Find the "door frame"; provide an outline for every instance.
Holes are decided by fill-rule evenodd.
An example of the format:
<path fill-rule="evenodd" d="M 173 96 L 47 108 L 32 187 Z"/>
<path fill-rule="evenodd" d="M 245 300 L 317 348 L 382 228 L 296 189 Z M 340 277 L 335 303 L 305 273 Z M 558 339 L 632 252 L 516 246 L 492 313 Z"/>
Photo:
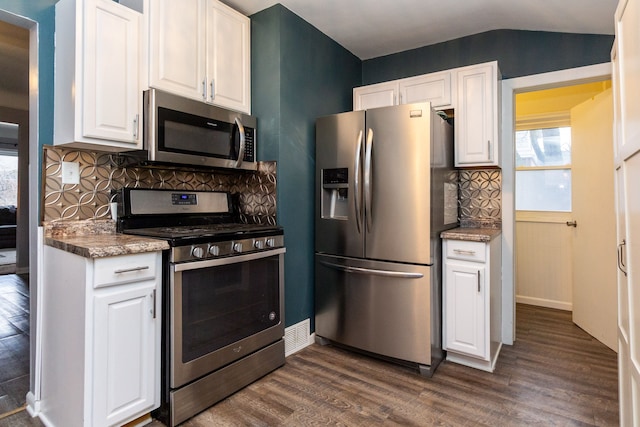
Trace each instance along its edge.
<path fill-rule="evenodd" d="M 28 132 L 29 150 L 28 180 L 29 197 L 28 232 L 29 251 L 30 313 L 29 322 L 31 326 L 30 341 L 30 386 L 27 396 L 27 409 L 33 417 L 38 410 L 38 402 L 40 394 L 40 380 L 39 376 L 41 356 L 39 352 L 40 346 L 35 344 L 40 338 L 37 312 L 38 294 L 41 290 L 40 264 L 42 260 L 41 234 L 39 228 L 40 165 L 39 126 L 39 75 L 38 22 L 0 8 L 0 20 L 16 26 L 29 30 L 29 127 Z"/>
<path fill-rule="evenodd" d="M 503 80 L 502 85 L 501 113 L 502 121 L 502 150 L 501 154 L 502 178 L 502 276 L 503 295 L 502 338 L 504 344 L 512 345 L 516 339 L 515 332 L 515 252 L 515 170 L 514 161 L 515 97 L 516 93 L 554 88 L 564 86 L 610 79 L 612 75 L 612 66 L 611 62 Z"/>

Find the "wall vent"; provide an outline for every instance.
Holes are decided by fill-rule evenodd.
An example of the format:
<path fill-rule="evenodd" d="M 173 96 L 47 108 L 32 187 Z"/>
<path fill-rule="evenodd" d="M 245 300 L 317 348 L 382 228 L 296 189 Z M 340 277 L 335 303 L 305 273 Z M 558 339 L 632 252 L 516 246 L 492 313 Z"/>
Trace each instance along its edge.
<path fill-rule="evenodd" d="M 288 356 L 304 348 L 313 342 L 310 333 L 310 320 L 308 319 L 286 328 L 285 329 L 285 356 Z"/>

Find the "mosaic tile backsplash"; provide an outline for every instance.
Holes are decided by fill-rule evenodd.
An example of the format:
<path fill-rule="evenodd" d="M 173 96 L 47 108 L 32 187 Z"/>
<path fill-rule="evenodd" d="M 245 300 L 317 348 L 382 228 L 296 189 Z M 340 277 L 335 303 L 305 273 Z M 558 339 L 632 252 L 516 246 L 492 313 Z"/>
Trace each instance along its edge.
<path fill-rule="evenodd" d="M 187 190 L 228 191 L 236 195 L 239 200 L 240 220 L 245 223 L 258 224 L 276 224 L 276 162 L 259 162 L 258 171 L 251 173 L 218 171 L 176 170 L 143 167 L 125 166 L 133 162 L 126 155 L 47 146 L 44 150 L 43 208 L 42 221 L 65 220 L 110 219 L 109 200 L 113 190 L 118 190 L 124 187 Z M 61 174 L 62 162 L 78 162 L 80 170 L 80 184 L 62 184 Z"/>
<path fill-rule="evenodd" d="M 472 169 L 472 170 L 459 170 L 459 205 L 460 225 L 463 227 L 474 227 L 501 228 L 501 197 L 502 193 L 501 182 L 501 169 Z"/>

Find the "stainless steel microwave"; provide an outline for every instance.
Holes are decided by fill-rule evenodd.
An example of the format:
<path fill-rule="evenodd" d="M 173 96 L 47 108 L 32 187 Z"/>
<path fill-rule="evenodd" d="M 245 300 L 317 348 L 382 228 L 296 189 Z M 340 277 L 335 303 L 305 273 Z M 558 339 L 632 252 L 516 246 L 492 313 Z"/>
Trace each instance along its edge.
<path fill-rule="evenodd" d="M 250 170 L 257 170 L 256 151 L 256 121 L 254 117 L 154 89 L 143 92 L 144 112 L 144 148 L 148 153 L 148 162 Z"/>

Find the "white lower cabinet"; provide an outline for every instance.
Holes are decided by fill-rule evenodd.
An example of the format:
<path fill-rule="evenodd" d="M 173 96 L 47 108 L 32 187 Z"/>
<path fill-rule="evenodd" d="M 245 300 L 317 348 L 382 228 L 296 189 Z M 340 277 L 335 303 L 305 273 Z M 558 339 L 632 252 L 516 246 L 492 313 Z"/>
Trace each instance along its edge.
<path fill-rule="evenodd" d="M 119 426 L 146 414 L 160 405 L 160 362 L 161 252 L 153 252 L 93 259 L 79 256 L 45 245 L 44 262 L 45 283 L 42 298 L 42 376 L 40 410 L 39 416 L 47 426 Z"/>
<path fill-rule="evenodd" d="M 498 236 L 487 242 L 482 242 L 447 239 L 443 239 L 443 256 L 444 260 L 443 277 L 443 347 L 447 352 L 447 360 L 491 372 L 493 371 L 501 346 L 502 339 L 501 328 L 501 276 L 500 272 L 501 242 Z"/>

